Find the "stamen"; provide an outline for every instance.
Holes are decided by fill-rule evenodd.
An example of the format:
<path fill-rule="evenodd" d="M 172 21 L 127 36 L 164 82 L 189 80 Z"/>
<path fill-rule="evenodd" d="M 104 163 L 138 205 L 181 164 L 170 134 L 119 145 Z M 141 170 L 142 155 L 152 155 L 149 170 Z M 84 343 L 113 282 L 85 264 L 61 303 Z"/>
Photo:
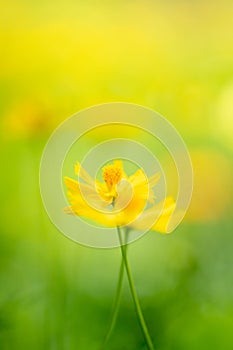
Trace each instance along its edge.
<path fill-rule="evenodd" d="M 118 183 L 122 178 L 123 173 L 122 169 L 119 165 L 115 164 L 111 164 L 104 167 L 103 168 L 103 178 L 109 188 L 111 188 Z"/>

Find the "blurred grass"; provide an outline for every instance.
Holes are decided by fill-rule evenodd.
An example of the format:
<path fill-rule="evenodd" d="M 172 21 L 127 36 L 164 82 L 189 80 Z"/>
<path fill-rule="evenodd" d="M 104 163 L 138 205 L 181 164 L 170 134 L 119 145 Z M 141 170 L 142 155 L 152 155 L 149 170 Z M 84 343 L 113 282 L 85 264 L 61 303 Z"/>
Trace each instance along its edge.
<path fill-rule="evenodd" d="M 134 102 L 156 109 L 170 120 L 181 133 L 189 147 L 194 163 L 195 180 L 194 199 L 186 221 L 171 236 L 165 237 L 150 233 L 129 247 L 129 256 L 143 308 L 156 348 L 161 350 L 204 349 L 232 349 L 233 306 L 232 207 L 232 187 L 233 75 L 232 14 L 233 5 L 231 1 L 163 1 L 87 2 L 55 1 L 38 3 L 25 1 L 2 1 L 0 28 L 1 51 L 0 90 L 1 135 L 0 148 L 1 163 L 0 260 L 0 349 L 98 349 L 108 324 L 120 260 L 119 250 L 96 250 L 77 245 L 58 233 L 45 214 L 40 197 L 38 181 L 39 163 L 44 145 L 50 133 L 62 120 L 81 109 L 97 103 L 116 101 Z M 125 283 L 119 318 L 108 349 L 146 349 L 137 323 L 128 289 Z M 97 139 L 89 139 L 90 144 Z"/>

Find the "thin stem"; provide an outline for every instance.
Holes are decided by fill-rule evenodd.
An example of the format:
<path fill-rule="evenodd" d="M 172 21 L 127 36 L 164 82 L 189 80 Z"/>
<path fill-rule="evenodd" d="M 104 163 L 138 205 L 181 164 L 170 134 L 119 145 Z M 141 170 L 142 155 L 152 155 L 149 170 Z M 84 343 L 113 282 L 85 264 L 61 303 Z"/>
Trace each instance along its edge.
<path fill-rule="evenodd" d="M 127 275 L 130 288 L 135 308 L 139 323 L 143 333 L 146 344 L 149 350 L 154 350 L 154 347 L 147 327 L 145 321 L 141 308 L 137 294 L 133 279 L 128 261 L 126 248 L 128 247 L 124 244 L 124 243 L 122 238 L 120 228 L 117 226 L 118 235 L 120 240 L 122 256 L 124 263 Z"/>
<path fill-rule="evenodd" d="M 124 274 L 124 262 L 122 258 L 118 280 L 116 293 L 113 305 L 113 309 L 112 313 L 109 327 L 103 342 L 101 347 L 100 350 L 104 349 L 110 337 L 115 326 L 117 317 L 118 315 L 120 304 L 120 299 L 122 291 L 123 280 Z"/>

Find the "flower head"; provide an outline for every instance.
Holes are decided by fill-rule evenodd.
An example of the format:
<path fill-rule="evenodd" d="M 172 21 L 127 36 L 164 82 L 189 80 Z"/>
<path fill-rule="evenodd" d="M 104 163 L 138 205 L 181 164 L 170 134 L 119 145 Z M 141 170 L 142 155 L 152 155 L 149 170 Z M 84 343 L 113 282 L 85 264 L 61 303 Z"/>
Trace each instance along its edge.
<path fill-rule="evenodd" d="M 122 161 L 116 159 L 114 162 L 103 167 L 102 172 L 103 181 L 94 180 L 78 162 L 75 167 L 75 173 L 78 177 L 77 181 L 65 176 L 65 183 L 68 190 L 68 196 L 71 206 L 65 209 L 67 213 L 87 218 L 105 226 L 111 227 L 118 226 L 128 226 L 136 229 L 143 230 L 146 228 L 165 233 L 169 222 L 175 208 L 175 203 L 172 197 L 168 197 L 163 201 L 159 203 L 155 203 L 154 187 L 161 176 L 157 173 L 148 178 L 140 168 L 132 176 L 127 176 L 124 171 Z"/>

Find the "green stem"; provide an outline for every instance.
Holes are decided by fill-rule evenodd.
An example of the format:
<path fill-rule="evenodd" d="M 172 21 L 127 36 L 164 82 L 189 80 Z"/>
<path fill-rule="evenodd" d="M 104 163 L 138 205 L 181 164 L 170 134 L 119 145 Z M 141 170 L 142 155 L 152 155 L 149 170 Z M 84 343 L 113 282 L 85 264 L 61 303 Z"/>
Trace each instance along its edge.
<path fill-rule="evenodd" d="M 150 350 L 154 350 L 154 347 L 147 327 L 145 321 L 141 308 L 137 294 L 133 279 L 128 261 L 126 247 L 127 249 L 127 245 L 124 245 L 124 243 L 121 234 L 120 228 L 117 226 L 118 235 L 120 240 L 122 256 L 124 263 L 127 275 L 130 288 L 136 312 L 140 326 L 142 330 L 145 341 L 148 349 Z"/>
<path fill-rule="evenodd" d="M 120 304 L 120 299 L 122 291 L 123 280 L 124 274 L 124 262 L 122 258 L 118 280 L 116 293 L 113 305 L 113 309 L 112 313 L 109 327 L 103 342 L 101 347 L 100 350 L 104 349 L 110 337 L 115 326 L 117 317 L 118 315 Z"/>

